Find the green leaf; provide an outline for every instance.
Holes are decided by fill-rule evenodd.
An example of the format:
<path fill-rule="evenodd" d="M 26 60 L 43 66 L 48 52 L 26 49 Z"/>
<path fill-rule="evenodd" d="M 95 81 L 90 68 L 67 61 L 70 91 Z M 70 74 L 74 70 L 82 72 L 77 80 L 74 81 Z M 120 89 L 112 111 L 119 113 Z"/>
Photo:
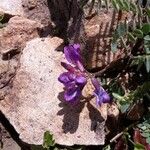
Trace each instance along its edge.
<path fill-rule="evenodd" d="M 110 145 L 108 145 L 101 150 L 111 150 L 111 149 Z"/>
<path fill-rule="evenodd" d="M 139 143 L 134 145 L 134 150 L 145 150 L 145 146 Z"/>
<path fill-rule="evenodd" d="M 117 42 L 112 42 L 111 45 L 111 50 L 112 52 L 116 52 L 117 50 Z"/>
<path fill-rule="evenodd" d="M 125 23 L 123 23 L 121 22 L 118 26 L 116 31 L 117 31 L 118 36 L 121 37 L 119 36 L 124 36 L 126 32 L 126 27 Z"/>
<path fill-rule="evenodd" d="M 116 0 L 117 4 L 118 4 L 120 9 L 124 10 L 124 5 L 123 0 Z"/>
<path fill-rule="evenodd" d="M 143 14 L 141 5 L 137 4 L 138 15 L 141 17 L 142 15 Z"/>
<path fill-rule="evenodd" d="M 148 35 L 144 37 L 144 46 L 146 54 L 150 54 L 150 36 Z"/>
<path fill-rule="evenodd" d="M 121 105 L 120 109 L 122 113 L 125 113 L 128 109 L 130 105 L 131 104 L 128 103 Z"/>
<path fill-rule="evenodd" d="M 150 137 L 150 133 L 147 133 L 145 132 L 141 134 L 142 136 L 146 138 L 146 137 Z"/>
<path fill-rule="evenodd" d="M 131 42 L 135 42 L 136 40 L 136 39 L 132 33 L 131 32 L 127 32 L 129 33 L 127 34 L 129 39 Z"/>
<path fill-rule="evenodd" d="M 130 5 L 128 1 L 127 0 L 123 0 L 124 5 L 124 9 L 127 11 L 131 10 L 130 9 Z"/>
<path fill-rule="evenodd" d="M 142 130 L 146 130 L 146 126 L 142 126 L 141 128 Z"/>
<path fill-rule="evenodd" d="M 150 31 L 150 24 L 149 23 L 145 23 L 142 28 L 142 30 L 144 34 L 148 34 Z"/>
<path fill-rule="evenodd" d="M 135 15 L 137 12 L 137 7 L 135 3 L 130 3 L 130 9 Z"/>
<path fill-rule="evenodd" d="M 148 8 L 147 7 L 146 12 L 149 18 L 150 16 L 150 8 Z"/>
<path fill-rule="evenodd" d="M 128 48 L 126 44 L 126 42 L 122 36 L 120 37 L 122 45 L 127 51 L 128 49 Z"/>
<path fill-rule="evenodd" d="M 150 71 L 150 56 L 146 56 L 146 62 L 145 63 L 147 72 L 149 73 Z"/>
<path fill-rule="evenodd" d="M 134 35 L 138 38 L 143 38 L 143 32 L 139 29 L 135 29 L 133 32 Z"/>
<path fill-rule="evenodd" d="M 148 137 L 147 139 L 146 137 L 146 141 L 149 145 L 150 143 L 150 137 Z"/>
<path fill-rule="evenodd" d="M 117 0 L 112 0 L 112 4 L 114 8 L 118 11 L 119 11 L 119 7 L 116 1 Z"/>
<path fill-rule="evenodd" d="M 55 140 L 53 139 L 53 135 L 49 133 L 51 132 L 47 131 L 44 133 L 43 146 L 42 144 L 43 148 L 49 149 L 52 145 L 52 148 L 55 144 Z"/>
<path fill-rule="evenodd" d="M 112 93 L 113 97 L 121 101 L 125 101 L 123 98 L 123 96 L 120 96 L 120 95 L 116 93 Z"/>

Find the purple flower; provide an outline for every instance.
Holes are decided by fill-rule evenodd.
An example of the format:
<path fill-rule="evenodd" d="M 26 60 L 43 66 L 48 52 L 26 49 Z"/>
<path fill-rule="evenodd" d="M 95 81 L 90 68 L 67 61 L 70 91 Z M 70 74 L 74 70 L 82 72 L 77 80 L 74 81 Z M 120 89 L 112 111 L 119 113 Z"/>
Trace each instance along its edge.
<path fill-rule="evenodd" d="M 97 105 L 101 105 L 103 103 L 109 103 L 110 101 L 110 97 L 106 91 L 104 90 L 102 86 L 100 86 L 99 81 L 98 83 L 97 79 L 93 78 L 91 80 L 95 88 L 94 93 L 94 94 L 96 97 L 96 99 Z"/>
<path fill-rule="evenodd" d="M 64 99 L 69 102 L 76 102 L 80 97 L 82 93 L 82 91 L 87 82 L 87 78 L 91 78 L 94 88 L 95 86 L 94 94 L 96 97 L 97 105 L 101 105 L 103 103 L 108 103 L 110 102 L 110 98 L 106 91 L 102 88 L 97 80 L 97 79 L 91 77 L 85 70 L 82 64 L 82 60 L 79 51 L 80 53 L 80 45 L 78 44 L 75 44 L 71 45 L 64 47 L 64 51 L 65 57 L 68 62 L 69 63 L 61 62 L 61 64 L 67 71 L 61 74 L 58 79 L 61 83 L 65 86 Z"/>
<path fill-rule="evenodd" d="M 79 53 L 80 49 L 80 48 L 79 44 L 73 44 L 75 45 L 70 45 L 65 47 L 64 50 L 65 57 L 70 64 L 64 63 L 66 62 L 61 62 L 61 65 L 68 71 L 61 74 L 58 79 L 60 82 L 64 84 L 65 88 L 64 98 L 66 101 L 73 102 L 80 99 L 82 89 L 83 89 L 87 82 L 86 73 L 85 75 L 85 70 L 81 62 L 81 57 Z"/>
<path fill-rule="evenodd" d="M 85 70 L 83 66 L 81 61 L 81 57 L 79 51 L 80 53 L 80 45 L 78 44 L 75 44 L 71 45 L 64 47 L 64 51 L 65 57 L 69 63 L 70 63 L 76 66 L 80 71 L 84 71 Z"/>

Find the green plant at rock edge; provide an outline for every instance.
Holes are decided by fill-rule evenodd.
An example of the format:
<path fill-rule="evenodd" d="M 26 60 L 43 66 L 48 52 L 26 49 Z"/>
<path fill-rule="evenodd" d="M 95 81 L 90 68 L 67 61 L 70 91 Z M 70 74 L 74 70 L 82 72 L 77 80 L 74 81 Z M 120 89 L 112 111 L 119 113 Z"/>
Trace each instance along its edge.
<path fill-rule="evenodd" d="M 53 136 L 49 131 L 47 131 L 44 133 L 43 144 L 42 146 L 44 146 L 42 147 L 48 150 L 52 147 L 54 147 L 55 143 L 55 139 L 54 141 Z"/>

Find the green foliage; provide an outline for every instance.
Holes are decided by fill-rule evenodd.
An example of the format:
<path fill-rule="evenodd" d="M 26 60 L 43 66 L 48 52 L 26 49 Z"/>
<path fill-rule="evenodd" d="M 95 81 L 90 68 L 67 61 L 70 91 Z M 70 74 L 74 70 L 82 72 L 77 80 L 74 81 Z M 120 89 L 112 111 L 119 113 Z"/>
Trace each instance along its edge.
<path fill-rule="evenodd" d="M 121 112 L 124 113 L 126 112 L 131 104 L 131 102 L 126 100 L 124 97 L 125 96 L 121 96 L 117 93 L 112 93 L 113 96 L 116 100 L 116 102 L 118 106 L 119 107 Z"/>
<path fill-rule="evenodd" d="M 150 31 L 150 24 L 149 23 L 145 23 L 145 25 L 144 23 L 142 29 L 143 33 L 147 35 Z"/>
<path fill-rule="evenodd" d="M 137 144 L 138 143 L 134 144 L 134 150 L 145 150 L 145 146 L 139 143 Z"/>
<path fill-rule="evenodd" d="M 143 96 L 147 94 L 150 90 L 150 81 L 143 83 L 143 85 L 137 87 L 135 91 L 131 91 L 129 94 L 124 96 L 124 99 L 128 101 L 135 101 L 140 99 L 144 97 Z"/>
<path fill-rule="evenodd" d="M 49 147 L 53 147 L 55 144 L 55 140 L 53 139 L 53 135 L 49 133 L 51 132 L 47 131 L 44 133 L 43 146 L 42 144 L 43 148 L 46 148 L 47 150 L 51 148 Z"/>
<path fill-rule="evenodd" d="M 150 70 L 150 55 L 138 55 L 140 56 L 135 56 L 133 59 L 131 64 L 129 65 L 133 66 L 135 65 L 139 66 L 137 67 L 137 71 L 140 69 L 143 64 L 145 64 L 147 72 L 149 72 Z"/>
<path fill-rule="evenodd" d="M 145 146 L 139 143 L 135 143 L 135 142 L 131 140 L 131 136 L 127 131 L 123 133 L 125 134 L 123 135 L 126 135 L 126 137 L 128 140 L 129 141 L 133 144 L 134 148 L 134 150 L 145 150 Z M 127 129 L 129 129 L 128 127 Z M 132 127 L 132 126 L 131 125 L 131 127 Z"/>
<path fill-rule="evenodd" d="M 148 35 L 144 37 L 144 46 L 145 52 L 148 56 L 150 53 L 150 35 Z"/>
<path fill-rule="evenodd" d="M 127 110 L 130 106 L 130 105 L 143 98 L 143 96 L 147 94 L 150 90 L 150 81 L 148 82 L 146 82 L 142 85 L 137 87 L 135 91 L 131 91 L 130 93 L 126 94 L 123 96 L 122 96 L 117 93 L 112 93 L 113 97 L 115 98 L 118 105 L 122 113 L 126 112 Z"/>
<path fill-rule="evenodd" d="M 147 119 L 143 122 L 137 125 L 137 126 L 140 130 L 142 136 L 145 138 L 147 143 L 150 144 L 150 118 Z"/>
<path fill-rule="evenodd" d="M 124 23 L 120 23 L 114 33 L 111 44 L 111 50 L 114 52 L 118 51 L 117 50 L 117 46 L 120 41 L 121 43 L 122 38 L 126 33 L 127 32 L 126 25 Z"/>
<path fill-rule="evenodd" d="M 143 18 L 147 16 L 150 16 L 150 9 L 148 8 L 144 8 L 144 9 L 139 5 L 138 5 L 134 2 L 132 2 L 128 0 L 112 0 L 112 4 L 117 11 L 119 11 L 118 10 L 131 12 L 137 16 L 138 16 L 138 21 L 135 22 L 135 28 L 134 30 L 134 25 L 130 26 L 129 24 L 131 23 L 123 22 L 125 23 L 120 23 L 117 27 L 114 33 L 111 44 L 111 49 L 114 53 L 115 52 L 117 51 L 117 47 L 120 43 L 121 39 L 122 41 L 122 45 L 126 50 L 127 48 L 126 44 L 128 40 L 127 40 L 128 38 L 130 42 L 134 42 L 135 43 L 137 38 L 141 38 L 143 39 L 145 35 L 147 35 L 150 31 L 150 25 L 147 21 L 147 23 L 142 23 Z M 143 15 L 143 12 L 147 12 L 145 13 Z M 127 29 L 130 28 L 130 30 Z M 133 19 L 132 21 L 134 22 Z"/>
<path fill-rule="evenodd" d="M 125 92 L 120 83 L 115 80 L 113 80 L 109 83 L 108 87 L 109 85 L 109 89 L 111 93 L 116 93 L 120 95 L 121 96 L 122 96 L 126 93 Z"/>
<path fill-rule="evenodd" d="M 150 24 L 148 23 L 144 23 L 141 28 L 137 28 L 129 32 L 126 23 L 121 22 L 117 27 L 113 35 L 112 41 L 111 44 L 111 48 L 112 52 L 116 52 L 117 50 L 118 45 L 121 43 L 122 47 L 124 47 L 128 52 L 129 50 L 127 44 L 127 42 L 128 40 L 133 43 L 135 44 L 137 39 L 143 39 L 144 41 L 144 43 L 145 55 L 139 55 L 133 58 L 133 60 L 131 64 L 131 66 L 135 65 L 139 66 L 137 68 L 138 71 L 140 69 L 143 64 L 145 64 L 147 72 L 149 73 L 150 71 L 150 39 L 150 35 L 148 35 L 150 32 Z M 117 0 L 113 1 L 114 5 L 113 3 L 114 7 L 120 6 L 118 7 L 121 8 L 124 6 L 124 1 L 119 0 L 119 1 L 118 2 Z M 138 7 L 138 12 L 141 16 L 142 14 L 141 9 L 139 5 Z M 133 4 L 132 7 L 134 6 Z"/>
<path fill-rule="evenodd" d="M 108 145 L 101 150 L 111 150 L 111 149 L 110 145 Z"/>
<path fill-rule="evenodd" d="M 150 16 L 150 8 L 146 8 L 146 12 L 148 16 L 149 18 Z"/>
<path fill-rule="evenodd" d="M 128 0 L 112 0 L 112 4 L 114 8 L 118 11 L 120 10 L 127 11 L 131 11 L 135 14 L 136 14 L 138 9 L 136 4 Z"/>
<path fill-rule="evenodd" d="M 143 64 L 145 64 L 147 72 L 149 73 L 150 71 L 150 36 L 148 35 L 144 37 L 144 45 L 145 55 L 142 55 L 134 56 L 133 60 L 131 64 L 131 66 L 137 65 L 138 67 L 137 66 L 137 71 L 140 69 Z M 146 33 L 148 31 L 147 29 Z"/>
<path fill-rule="evenodd" d="M 135 29 L 133 32 L 134 36 L 138 38 L 143 38 L 143 34 L 142 30 L 138 29 Z"/>
<path fill-rule="evenodd" d="M 128 39 L 130 42 L 135 42 L 136 41 L 136 37 L 132 34 L 134 33 L 129 32 L 127 33 Z"/>

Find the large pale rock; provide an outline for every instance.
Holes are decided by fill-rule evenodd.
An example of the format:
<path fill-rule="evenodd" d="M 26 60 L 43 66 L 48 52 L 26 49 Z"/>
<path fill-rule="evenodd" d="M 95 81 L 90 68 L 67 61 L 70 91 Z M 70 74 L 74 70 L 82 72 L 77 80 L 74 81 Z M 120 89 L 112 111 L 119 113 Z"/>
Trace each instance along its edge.
<path fill-rule="evenodd" d="M 0 0 L 0 11 L 1 11 L 7 14 L 12 15 L 16 15 L 23 16 L 24 14 L 22 4 L 22 0 Z"/>
<path fill-rule="evenodd" d="M 99 145 L 104 144 L 105 138 L 105 134 L 104 129 L 106 117 L 107 116 L 106 105 L 99 108 L 95 106 L 95 99 L 90 100 L 89 102 L 84 100 L 78 104 L 73 106 L 69 104 L 64 102 L 63 97 L 63 86 L 58 81 L 58 75 L 64 71 L 60 64 L 61 61 L 64 60 L 62 52 L 58 52 L 56 51 L 62 43 L 61 39 L 55 37 L 53 38 L 40 39 L 38 38 L 33 40 L 27 43 L 20 60 L 20 66 L 13 82 L 13 86 L 9 94 L 5 99 L 0 101 L 0 109 L 8 119 L 13 126 L 20 135 L 20 138 L 25 142 L 32 144 L 42 144 L 43 140 L 43 135 L 45 131 L 49 130 L 54 136 L 56 143 L 66 145 L 72 145 L 76 144 L 87 145 Z"/>

